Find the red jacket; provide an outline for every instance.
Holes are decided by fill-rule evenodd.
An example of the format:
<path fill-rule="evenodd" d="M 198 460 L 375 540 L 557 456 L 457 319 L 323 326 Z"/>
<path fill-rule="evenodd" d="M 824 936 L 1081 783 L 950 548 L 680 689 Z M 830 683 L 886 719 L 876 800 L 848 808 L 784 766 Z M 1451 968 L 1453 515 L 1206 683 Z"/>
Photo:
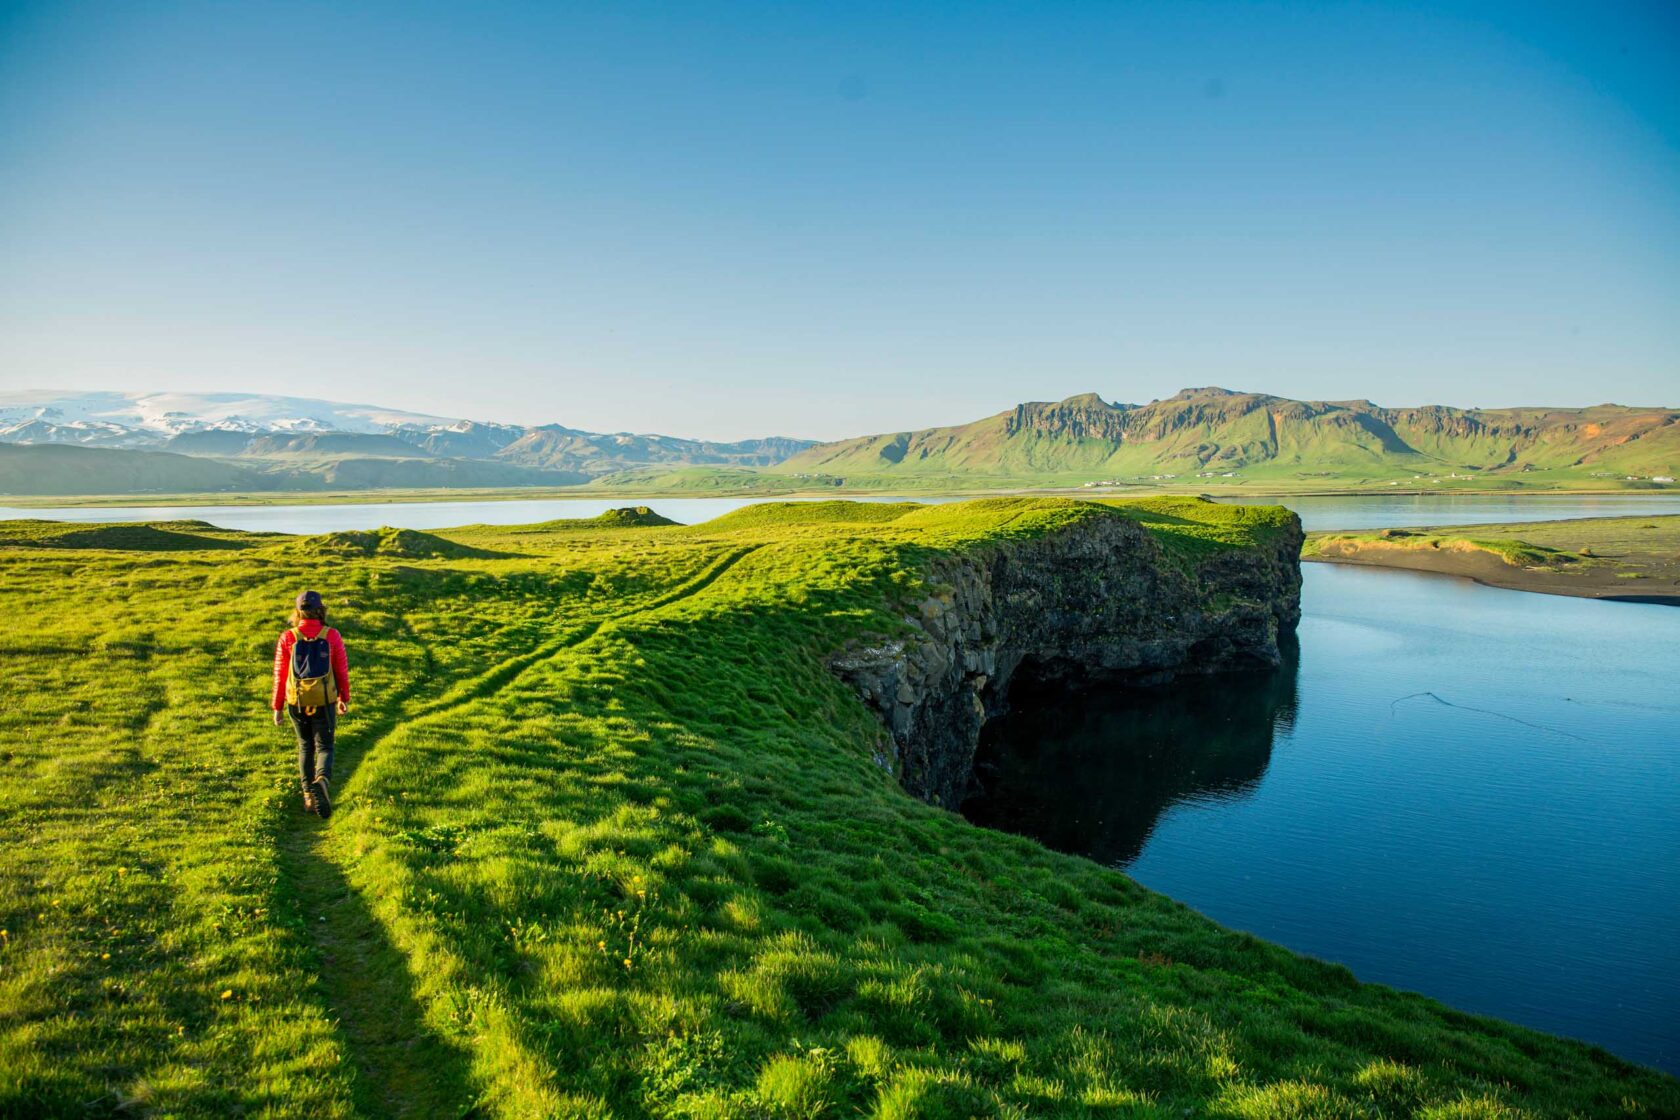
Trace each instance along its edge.
<path fill-rule="evenodd" d="M 276 646 L 274 658 L 274 687 L 272 701 L 273 710 L 278 711 L 284 708 L 287 682 L 291 664 L 291 653 L 296 640 L 294 632 L 289 628 L 281 634 Z M 347 655 L 341 636 L 335 629 L 325 628 L 330 650 L 331 666 L 339 701 L 349 702 L 350 694 Z M 299 627 L 306 638 L 315 638 L 326 625 L 319 620 L 304 620 Z"/>

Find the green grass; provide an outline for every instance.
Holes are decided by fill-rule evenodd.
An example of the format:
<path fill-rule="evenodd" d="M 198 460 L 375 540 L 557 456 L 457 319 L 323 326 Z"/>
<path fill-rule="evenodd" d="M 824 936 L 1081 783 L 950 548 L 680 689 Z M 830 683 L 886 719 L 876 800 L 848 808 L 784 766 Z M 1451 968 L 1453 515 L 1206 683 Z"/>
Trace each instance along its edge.
<path fill-rule="evenodd" d="M 0 818 L 0 1116 L 158 1115 L 611 1117 L 1658 1116 L 1680 1113 L 1680 1084 L 1585 1047 L 1397 993 L 1217 925 L 1115 873 L 911 800 L 870 757 L 881 728 L 823 661 L 850 639 L 900 630 L 931 558 L 1104 516 L 1140 519 L 1174 562 L 1195 566 L 1280 529 L 1282 511 L 1169 499 L 1118 507 L 1051 499 L 999 499 L 943 507 L 776 504 L 692 527 L 578 522 L 361 537 L 323 554 L 295 538 L 181 527 L 0 525 L 11 624 L 0 647 Z M 323 591 L 350 646 L 356 707 L 340 724 L 339 811 L 326 825 L 297 809 L 288 736 L 267 723 L 268 659 L 292 595 L 305 584 Z"/>

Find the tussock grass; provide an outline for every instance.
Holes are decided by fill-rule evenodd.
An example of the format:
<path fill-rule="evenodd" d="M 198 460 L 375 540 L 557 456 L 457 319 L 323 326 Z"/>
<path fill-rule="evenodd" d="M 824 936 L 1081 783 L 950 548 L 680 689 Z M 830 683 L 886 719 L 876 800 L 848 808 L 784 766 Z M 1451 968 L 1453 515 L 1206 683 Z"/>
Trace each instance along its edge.
<path fill-rule="evenodd" d="M 932 557 L 1104 516 L 1139 519 L 1174 563 L 1201 564 L 1286 527 L 1288 514 L 1174 498 L 1129 505 L 1000 498 L 945 507 L 775 506 L 697 526 L 481 527 L 422 535 L 450 548 L 348 548 L 321 557 L 292 539 L 153 528 L 216 543 L 162 554 L 107 535 L 100 547 L 43 545 L 43 530 L 0 525 L 0 554 L 14 623 L 1 641 L 0 778 L 0 1116 L 78 1116 L 124 1109 L 157 1115 L 627 1117 L 1432 1116 L 1675 1115 L 1680 1085 L 1595 1050 L 1355 980 L 1348 972 L 1222 928 L 1116 873 L 910 800 L 871 758 L 882 730 L 822 661 L 848 640 L 900 630 Z M 296 808 L 288 740 L 266 722 L 268 655 L 293 593 L 304 584 L 321 589 L 350 645 L 357 708 L 341 723 L 337 814 L 325 825 Z"/>

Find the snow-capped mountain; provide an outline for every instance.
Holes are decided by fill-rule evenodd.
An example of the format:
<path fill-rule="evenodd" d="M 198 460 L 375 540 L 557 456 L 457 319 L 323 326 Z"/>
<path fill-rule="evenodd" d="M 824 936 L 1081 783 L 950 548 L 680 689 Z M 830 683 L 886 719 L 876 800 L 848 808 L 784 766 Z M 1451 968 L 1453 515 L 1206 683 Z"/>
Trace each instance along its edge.
<path fill-rule="evenodd" d="M 311 472 L 340 486 L 377 470 L 380 485 L 565 485 L 616 472 L 651 467 L 715 466 L 756 467 L 773 465 L 811 446 L 810 441 L 775 438 L 722 443 L 648 434 L 586 432 L 557 425 L 529 426 L 477 422 L 376 406 L 272 395 L 232 394 L 69 392 L 0 392 L 0 444 L 75 445 L 209 458 L 266 472 Z"/>
<path fill-rule="evenodd" d="M 33 418 L 15 421 L 0 420 L 0 441 L 31 444 L 64 443 L 106 447 L 144 447 L 156 442 L 155 437 L 149 433 L 102 421 L 76 420 L 61 421 L 50 409 Z"/>
<path fill-rule="evenodd" d="M 0 393 L 0 441 L 39 443 L 76 443 L 100 446 L 143 446 L 186 433 L 202 431 L 273 432 L 342 432 L 382 434 L 397 426 L 446 427 L 459 422 L 450 418 L 379 407 L 282 396 L 232 393 L 60 393 L 40 391 Z"/>

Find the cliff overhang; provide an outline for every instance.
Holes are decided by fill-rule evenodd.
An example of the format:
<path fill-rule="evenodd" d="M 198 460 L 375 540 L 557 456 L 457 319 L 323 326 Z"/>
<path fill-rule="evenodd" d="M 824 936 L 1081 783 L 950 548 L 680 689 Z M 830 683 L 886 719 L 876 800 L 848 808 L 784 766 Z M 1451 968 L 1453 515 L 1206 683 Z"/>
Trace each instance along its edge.
<path fill-rule="evenodd" d="M 948 808 L 956 808 L 970 788 L 981 727 L 1007 708 L 1011 687 L 1022 682 L 1078 689 L 1155 685 L 1182 674 L 1276 665 L 1300 618 L 1300 523 L 1293 517 L 1262 541 L 1189 555 L 1173 551 L 1143 524 L 1120 516 L 1092 518 L 1034 537 L 993 541 L 929 559 L 924 581 L 929 594 L 915 606 L 903 634 L 845 649 L 830 659 L 830 666 L 880 716 L 885 731 L 877 757 L 913 795 Z"/>

